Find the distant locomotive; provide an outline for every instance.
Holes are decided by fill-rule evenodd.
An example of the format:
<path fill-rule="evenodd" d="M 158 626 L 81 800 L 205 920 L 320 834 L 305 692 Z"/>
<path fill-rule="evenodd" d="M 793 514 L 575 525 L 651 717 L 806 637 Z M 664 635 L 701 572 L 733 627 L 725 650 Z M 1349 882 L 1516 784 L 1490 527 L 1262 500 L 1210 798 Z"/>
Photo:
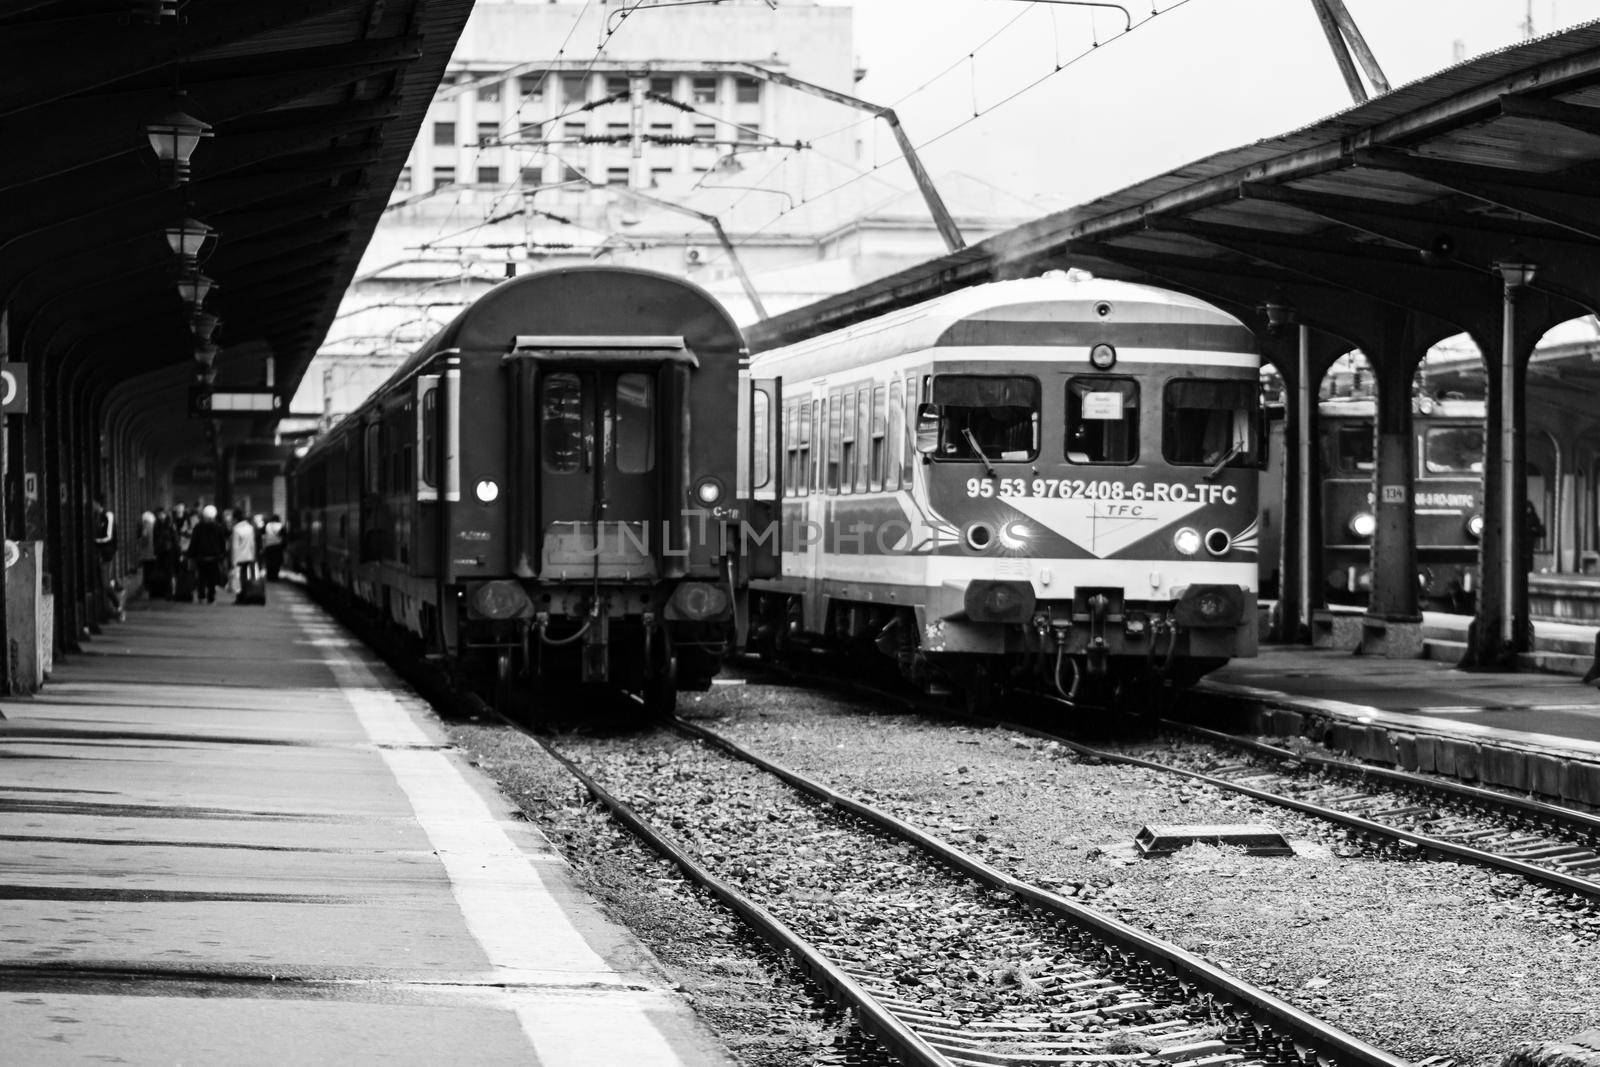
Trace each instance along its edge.
<path fill-rule="evenodd" d="M 1480 399 L 1438 399 L 1418 396 L 1413 405 L 1415 483 L 1413 487 L 1419 594 L 1426 608 L 1459 612 L 1470 610 L 1479 580 L 1479 550 L 1483 526 L 1484 402 Z M 1319 405 L 1323 555 L 1321 571 L 1326 598 L 1330 604 L 1366 604 L 1372 583 L 1371 545 L 1376 526 L 1373 481 L 1375 451 L 1375 402 L 1368 397 L 1324 399 Z M 1281 470 L 1275 463 L 1263 494 L 1263 527 L 1273 539 L 1262 559 L 1264 573 L 1278 565 L 1276 533 L 1280 530 Z"/>
<path fill-rule="evenodd" d="M 1262 450 L 1257 349 L 1245 326 L 1199 301 L 1153 289 L 1059 275 L 983 285 L 755 357 L 757 372 L 782 379 L 783 575 L 751 584 L 752 614 L 759 636 L 776 645 L 802 634 L 869 646 L 894 657 L 905 675 L 928 686 L 955 685 L 980 706 L 1007 680 L 1031 675 L 1070 694 L 1131 692 L 1148 682 L 1188 685 L 1230 658 L 1256 653 L 1257 483 Z"/>
<path fill-rule="evenodd" d="M 309 580 L 341 592 L 415 637 L 420 648 L 491 666 L 502 701 L 518 682 L 564 676 L 637 690 L 657 710 L 672 706 L 678 687 L 706 688 L 735 635 L 735 603 L 747 578 L 739 551 L 738 422 L 731 414 L 750 394 L 740 375 L 744 349 L 740 332 L 711 295 L 679 278 L 629 268 L 577 267 L 526 275 L 497 285 L 428 342 L 367 401 L 314 445 L 296 467 L 295 510 Z"/>

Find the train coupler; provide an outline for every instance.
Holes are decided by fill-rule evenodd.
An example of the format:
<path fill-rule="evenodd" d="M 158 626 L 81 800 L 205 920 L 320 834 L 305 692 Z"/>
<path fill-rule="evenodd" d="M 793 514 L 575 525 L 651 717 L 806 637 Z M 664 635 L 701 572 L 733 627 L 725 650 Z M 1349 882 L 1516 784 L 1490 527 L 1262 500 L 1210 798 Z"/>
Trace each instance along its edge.
<path fill-rule="evenodd" d="M 1092 677 L 1100 677 L 1106 674 L 1109 655 L 1109 648 L 1105 633 L 1110 604 L 1109 598 L 1103 595 L 1097 594 L 1088 598 L 1087 605 L 1089 612 L 1089 636 L 1086 648 L 1086 667 L 1088 675 Z"/>

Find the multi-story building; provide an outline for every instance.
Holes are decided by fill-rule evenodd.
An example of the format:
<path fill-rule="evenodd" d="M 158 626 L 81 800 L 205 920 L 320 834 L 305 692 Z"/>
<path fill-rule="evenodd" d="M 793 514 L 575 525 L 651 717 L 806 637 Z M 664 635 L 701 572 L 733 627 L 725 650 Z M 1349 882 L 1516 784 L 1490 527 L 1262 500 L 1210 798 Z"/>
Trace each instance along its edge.
<path fill-rule="evenodd" d="M 864 175 L 895 142 L 870 116 L 825 94 L 854 95 L 859 74 L 853 52 L 851 8 L 796 0 L 727 0 L 719 4 L 625 4 L 568 0 L 478 0 L 403 174 L 317 363 L 305 377 L 292 410 L 337 415 L 353 408 L 412 349 L 508 271 L 605 258 L 684 274 L 715 291 L 742 322 L 757 318 L 751 287 L 770 314 L 845 289 L 943 251 L 944 246 L 908 176 L 887 166 Z M 1036 207 L 961 175 L 934 176 L 969 241 L 1041 213 Z M 824 96 L 793 87 L 786 78 L 819 86 Z M 712 219 L 725 230 L 732 252 L 718 238 Z"/>

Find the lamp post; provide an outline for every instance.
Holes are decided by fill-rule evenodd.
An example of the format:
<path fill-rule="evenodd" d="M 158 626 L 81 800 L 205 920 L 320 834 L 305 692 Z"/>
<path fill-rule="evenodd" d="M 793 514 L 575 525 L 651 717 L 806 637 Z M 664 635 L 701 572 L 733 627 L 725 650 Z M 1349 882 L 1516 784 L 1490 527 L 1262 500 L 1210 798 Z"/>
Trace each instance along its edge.
<path fill-rule="evenodd" d="M 1516 569 L 1521 566 L 1522 517 L 1518 505 L 1522 495 L 1516 484 L 1515 365 L 1515 306 L 1517 290 L 1532 283 L 1537 270 L 1532 263 L 1498 262 L 1493 265 L 1503 280 L 1503 326 L 1500 377 L 1500 445 L 1502 582 L 1501 653 L 1509 657 L 1514 652 L 1516 637 L 1514 602 L 1516 587 Z"/>
<path fill-rule="evenodd" d="M 209 343 L 216 328 L 221 322 L 220 317 L 204 310 L 197 310 L 189 317 L 191 331 L 197 343 L 204 345 Z"/>
<path fill-rule="evenodd" d="M 176 187 L 188 181 L 191 156 L 201 139 L 213 136 L 210 125 L 192 116 L 182 109 L 185 99 L 180 92 L 167 110 L 159 117 L 145 124 L 144 131 L 158 160 L 170 171 L 172 187 Z"/>
<path fill-rule="evenodd" d="M 191 273 L 181 275 L 176 284 L 177 290 L 181 298 L 194 309 L 198 310 L 215 284 L 213 280 L 196 270 Z"/>

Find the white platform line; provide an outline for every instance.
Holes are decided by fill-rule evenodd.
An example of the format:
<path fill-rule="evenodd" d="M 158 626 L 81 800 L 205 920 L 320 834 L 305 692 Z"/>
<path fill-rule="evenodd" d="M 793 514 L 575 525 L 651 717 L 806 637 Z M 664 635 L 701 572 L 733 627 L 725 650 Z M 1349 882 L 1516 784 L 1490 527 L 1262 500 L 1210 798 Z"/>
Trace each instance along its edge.
<path fill-rule="evenodd" d="M 552 895 L 530 858 L 507 834 L 492 811 L 444 752 L 421 749 L 380 749 L 385 764 L 408 799 L 421 826 L 444 867 L 466 926 L 494 968 L 496 979 L 511 984 L 592 984 L 618 988 L 587 999 L 565 995 L 551 1002 L 548 989 L 510 997 L 522 1028 L 543 1067 L 591 1067 L 604 1062 L 666 1067 L 683 1061 L 652 1021 L 639 994 L 624 990 L 626 979 L 593 950 Z M 376 745 L 417 745 L 433 743 L 414 710 L 381 685 L 371 669 L 354 654 L 354 641 L 323 637 L 318 643 L 339 687 L 370 740 Z M 290 609 L 304 628 L 311 631 L 316 611 Z"/>

